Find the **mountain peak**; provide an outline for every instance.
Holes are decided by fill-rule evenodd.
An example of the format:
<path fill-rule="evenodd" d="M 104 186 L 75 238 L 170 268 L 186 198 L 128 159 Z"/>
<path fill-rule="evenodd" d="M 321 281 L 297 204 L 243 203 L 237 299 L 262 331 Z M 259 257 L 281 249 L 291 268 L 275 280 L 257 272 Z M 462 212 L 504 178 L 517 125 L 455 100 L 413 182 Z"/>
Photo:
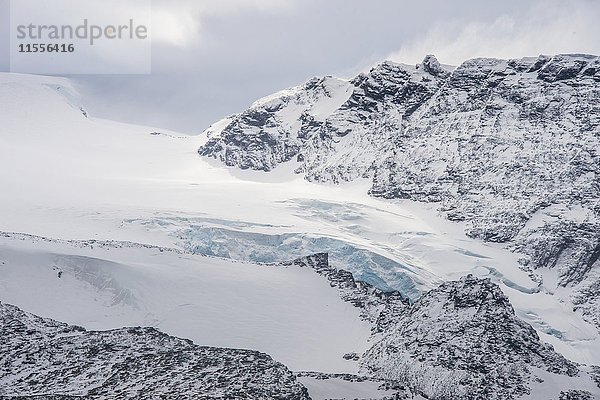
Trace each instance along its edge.
<path fill-rule="evenodd" d="M 424 70 L 432 75 L 437 76 L 444 77 L 450 74 L 445 70 L 434 55 L 427 55 L 424 59 L 420 65 Z"/>
<path fill-rule="evenodd" d="M 574 386 L 579 372 L 577 365 L 554 352 L 552 347 L 542 342 L 534 329 L 516 316 L 510 303 L 499 287 L 488 279 L 477 278 L 470 275 L 455 281 L 447 282 L 425 294 L 392 323 L 381 339 L 363 357 L 362 366 L 369 373 L 382 378 L 408 382 L 415 391 L 431 398 L 508 399 L 530 393 L 530 384 L 538 379 L 534 372 L 540 369 L 552 374 L 565 375 L 565 382 L 572 378 Z M 429 385 L 434 381 L 444 382 L 437 385 Z"/>

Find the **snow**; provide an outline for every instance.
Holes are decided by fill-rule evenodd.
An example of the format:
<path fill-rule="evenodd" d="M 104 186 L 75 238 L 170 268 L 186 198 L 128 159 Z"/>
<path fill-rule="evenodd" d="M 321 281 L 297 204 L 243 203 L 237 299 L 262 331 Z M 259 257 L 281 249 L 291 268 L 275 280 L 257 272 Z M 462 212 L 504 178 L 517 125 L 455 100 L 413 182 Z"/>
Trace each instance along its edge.
<path fill-rule="evenodd" d="M 368 347 L 370 325 L 360 320 L 358 309 L 343 301 L 327 282 L 310 269 L 295 266 L 285 267 L 258 265 L 156 249 L 84 247 L 77 243 L 42 242 L 28 238 L 2 238 L 0 246 L 0 284 L 2 301 L 18 305 L 27 311 L 95 330 L 103 330 L 129 326 L 152 326 L 171 335 L 192 339 L 196 344 L 259 350 L 265 352 L 292 369 L 311 369 L 343 373 L 357 373 L 356 363 L 342 358 L 344 354 L 351 352 L 363 353 Z"/>
<path fill-rule="evenodd" d="M 268 253 L 277 260 L 334 248 L 332 261 L 381 287 L 404 288 L 412 298 L 448 279 L 455 279 L 469 273 L 489 276 L 500 284 L 521 317 L 526 315 L 543 340 L 552 343 L 560 353 L 576 361 L 600 363 L 600 343 L 597 331 L 561 303 L 561 298 L 544 290 L 536 292 L 537 284 L 518 266 L 518 254 L 465 236 L 463 227 L 436 214 L 435 204 L 427 206 L 409 201 L 388 201 L 367 196 L 367 179 L 334 186 L 311 183 L 294 174 L 295 161 L 277 167 L 273 172 L 242 171 L 200 158 L 196 150 L 205 137 L 186 136 L 163 130 L 85 117 L 70 84 L 64 79 L 0 73 L 0 211 L 0 231 L 26 233 L 61 239 L 123 240 L 179 248 L 203 247 L 224 250 L 219 256 L 241 259 L 242 263 L 190 255 L 160 254 L 150 250 L 87 250 L 61 244 L 39 249 L 42 244 L 1 240 L 0 258 L 11 258 L 13 267 L 2 266 L 0 299 L 42 316 L 95 328 L 150 323 L 172 334 L 190 338 L 201 344 L 249 347 L 264 351 L 293 368 L 329 372 L 352 370 L 352 363 L 340 359 L 340 352 L 359 351 L 366 345 L 366 327 L 355 322 L 356 310 L 336 299 L 326 282 L 308 271 L 266 269 L 252 264 Z M 80 265 L 78 256 L 92 258 L 112 286 L 89 292 L 90 282 L 67 273 L 59 280 L 51 268 L 57 254 L 65 265 Z M 115 287 L 127 290 L 135 306 L 124 301 L 112 304 Z M 344 101 L 345 92 L 341 89 L 329 105 Z M 288 234 L 286 243 L 270 239 Z M 310 316 L 311 308 L 321 310 Z"/>
<path fill-rule="evenodd" d="M 379 390 L 380 382 L 367 381 L 357 382 L 347 381 L 339 378 L 319 379 L 307 376 L 297 378 L 308 390 L 313 400 L 340 399 L 377 399 L 390 398 L 396 392 L 392 390 Z M 412 398 L 417 400 L 424 399 L 417 395 Z"/>
<path fill-rule="evenodd" d="M 533 381 L 531 385 L 531 394 L 520 397 L 520 399 L 526 400 L 549 399 L 558 399 L 561 392 L 567 392 L 574 389 L 579 390 L 584 390 L 588 392 L 593 396 L 598 394 L 598 387 L 587 373 L 582 373 L 576 377 L 571 377 L 552 374 L 538 368 L 532 368 L 535 375 L 540 378 L 544 382 L 537 382 Z"/>

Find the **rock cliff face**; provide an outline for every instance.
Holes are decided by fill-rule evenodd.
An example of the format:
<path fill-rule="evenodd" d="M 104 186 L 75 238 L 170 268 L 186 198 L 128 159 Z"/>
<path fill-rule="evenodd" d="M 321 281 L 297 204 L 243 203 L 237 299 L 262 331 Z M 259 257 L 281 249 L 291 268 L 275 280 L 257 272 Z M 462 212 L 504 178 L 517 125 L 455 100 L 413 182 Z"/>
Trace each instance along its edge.
<path fill-rule="evenodd" d="M 551 373 L 573 377 L 579 374 L 578 367 L 553 351 L 552 346 L 542 343 L 532 327 L 516 317 L 511 305 L 499 288 L 488 279 L 478 279 L 468 275 L 458 281 L 446 283 L 426 294 L 404 312 L 392 318 L 393 323 L 385 329 L 383 337 L 363 356 L 362 365 L 367 373 L 383 378 L 408 382 L 415 391 L 434 398 L 493 399 L 509 399 L 530 393 L 530 382 L 538 378 L 533 373 L 534 367 Z"/>
<path fill-rule="evenodd" d="M 439 211 L 450 220 L 463 222 L 468 235 L 488 241 L 500 242 L 523 255 L 523 268 L 552 268 L 558 272 L 557 285 L 572 287 L 572 304 L 600 328 L 600 177 L 600 59 L 587 55 L 558 55 L 509 60 L 477 59 L 467 61 L 455 69 L 444 67 L 431 55 L 415 67 L 385 62 L 349 81 L 329 77 L 313 79 L 304 85 L 284 91 L 254 103 L 248 110 L 220 122 L 207 130 L 208 141 L 198 150 L 201 155 L 215 158 L 231 166 L 269 171 L 281 163 L 296 160 L 296 172 L 313 181 L 338 183 L 362 177 L 372 179 L 371 195 L 387 198 L 404 198 L 427 202 L 439 202 Z"/>
<path fill-rule="evenodd" d="M 320 275 L 327 279 L 333 288 L 337 288 L 340 296 L 343 300 L 362 310 L 361 317 L 371 323 L 374 331 L 380 332 L 385 330 L 390 322 L 406 308 L 409 304 L 409 300 L 401 295 L 399 291 L 383 291 L 364 281 L 356 280 L 351 272 L 345 270 L 333 268 L 329 263 L 327 253 L 320 253 L 301 258 L 288 263 L 283 263 L 279 265 L 293 264 L 298 266 L 311 268 Z"/>
<path fill-rule="evenodd" d="M 8 304 L 0 303 L 0 399 L 155 399 L 160 398 L 195 399 L 199 398 L 222 399 L 278 399 L 301 400 L 310 399 L 306 390 L 286 367 L 274 361 L 266 354 L 254 351 L 196 346 L 190 341 L 169 336 L 152 328 L 125 328 L 107 331 L 92 331 L 32 315 Z"/>

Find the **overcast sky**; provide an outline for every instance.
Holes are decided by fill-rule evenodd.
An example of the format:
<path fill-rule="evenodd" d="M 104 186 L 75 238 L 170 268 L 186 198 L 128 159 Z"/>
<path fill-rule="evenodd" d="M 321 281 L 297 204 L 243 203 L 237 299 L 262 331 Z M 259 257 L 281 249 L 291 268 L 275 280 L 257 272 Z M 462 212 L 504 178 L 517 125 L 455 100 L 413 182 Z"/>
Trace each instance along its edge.
<path fill-rule="evenodd" d="M 313 76 L 328 75 L 351 77 L 384 59 L 413 64 L 421 61 L 426 54 L 435 54 L 442 63 L 455 65 L 474 57 L 516 57 L 563 53 L 583 53 L 600 54 L 600 0 L 541 1 L 514 0 L 496 1 L 469 1 L 429 0 L 425 1 L 375 0 L 157 0 L 152 2 L 152 75 L 107 75 L 73 76 L 84 96 L 86 105 L 92 115 L 193 133 L 198 133 L 215 121 L 229 114 L 241 111 L 255 99 L 284 88 L 302 83 Z M 7 48 L 8 24 L 6 0 L 0 0 L 0 70 L 8 70 Z"/>

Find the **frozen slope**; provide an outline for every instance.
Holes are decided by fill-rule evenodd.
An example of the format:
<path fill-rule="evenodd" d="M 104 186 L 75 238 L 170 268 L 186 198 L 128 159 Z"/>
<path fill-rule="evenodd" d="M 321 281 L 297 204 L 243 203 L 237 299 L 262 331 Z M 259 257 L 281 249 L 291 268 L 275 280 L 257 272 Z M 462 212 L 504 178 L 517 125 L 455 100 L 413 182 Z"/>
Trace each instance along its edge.
<path fill-rule="evenodd" d="M 362 353 L 368 348 L 369 326 L 359 318 L 359 310 L 342 300 L 326 281 L 308 268 L 257 265 L 182 253 L 166 249 L 118 244 L 108 245 L 53 241 L 19 235 L 0 239 L 0 297 L 3 302 L 17 304 L 25 310 L 94 330 L 116 329 L 125 326 L 151 326 L 171 335 L 192 339 L 196 344 L 259 350 L 265 352 L 294 370 L 314 370 L 349 373 L 357 373 L 357 363 L 343 359 L 344 354 L 353 352 Z"/>
<path fill-rule="evenodd" d="M 0 231 L 36 234 L 52 238 L 125 240 L 203 252 L 212 251 L 219 256 L 252 261 L 286 260 L 318 251 L 332 251 L 331 263 L 381 287 L 398 288 L 413 298 L 445 281 L 471 273 L 492 278 L 509 297 L 518 315 L 533 325 L 542 339 L 573 360 L 590 363 L 600 363 L 600 343 L 597 330 L 574 312 L 567 296 L 540 286 L 518 267 L 518 254 L 467 237 L 462 227 L 438 217 L 435 208 L 404 200 L 385 200 L 369 198 L 366 193 L 370 183 L 362 180 L 334 187 L 307 182 L 291 172 L 297 166 L 294 159 L 279 166 L 273 172 L 241 171 L 199 158 L 196 149 L 204 139 L 86 117 L 69 83 L 61 79 L 0 73 L 0 185 Z M 51 315 L 27 306 L 26 299 L 34 299 L 41 286 L 32 278 L 31 287 L 11 302 L 31 312 L 73 323 L 66 315 Z M 142 309 L 166 312 L 152 293 L 153 284 L 149 283 L 137 303 Z M 36 300 L 53 311 L 66 307 L 69 299 L 47 293 Z M 169 326 L 180 329 L 183 315 L 159 327 L 169 333 Z M 84 255 L 129 266 L 128 261 L 110 256 Z M 149 268 L 154 284 L 168 272 Z M 82 256 L 71 249 L 49 250 L 48 253 Z M 269 353 L 281 361 L 286 361 L 268 349 L 256 348 Z M 6 291 L 1 291 L 0 301 L 8 301 Z M 245 265 L 218 261 L 217 265 Z"/>

